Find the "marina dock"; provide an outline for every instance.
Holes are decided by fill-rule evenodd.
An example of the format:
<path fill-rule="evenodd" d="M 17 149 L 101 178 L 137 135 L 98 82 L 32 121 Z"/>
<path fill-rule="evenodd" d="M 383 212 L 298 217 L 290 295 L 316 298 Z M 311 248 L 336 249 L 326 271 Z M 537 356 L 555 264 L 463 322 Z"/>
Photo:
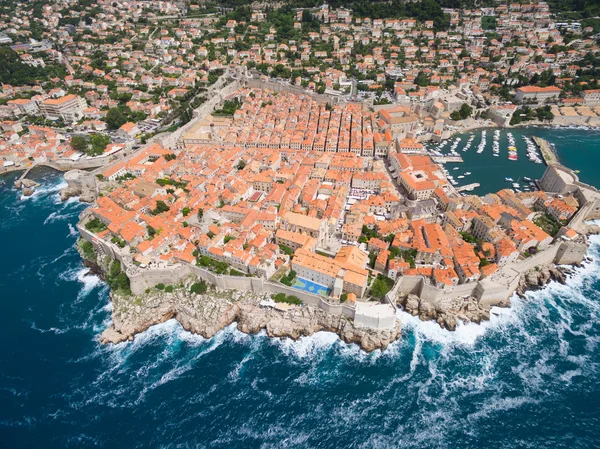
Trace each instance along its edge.
<path fill-rule="evenodd" d="M 464 159 L 460 156 L 434 156 L 433 155 L 432 160 L 437 163 L 462 163 Z"/>
<path fill-rule="evenodd" d="M 557 164 L 558 160 L 549 142 L 543 139 L 533 135 L 533 139 L 539 148 L 546 165 L 550 165 Z"/>
<path fill-rule="evenodd" d="M 470 191 L 478 187 L 480 187 L 480 183 L 473 183 L 466 185 L 457 187 L 454 189 L 458 192 L 466 191 Z"/>

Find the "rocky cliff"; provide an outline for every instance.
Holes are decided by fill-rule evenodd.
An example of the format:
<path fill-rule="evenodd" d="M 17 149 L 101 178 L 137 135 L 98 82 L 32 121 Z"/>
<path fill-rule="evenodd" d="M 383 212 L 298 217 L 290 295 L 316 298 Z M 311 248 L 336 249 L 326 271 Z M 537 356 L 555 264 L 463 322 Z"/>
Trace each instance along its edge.
<path fill-rule="evenodd" d="M 402 306 L 407 312 L 414 316 L 418 316 L 422 321 L 435 321 L 443 328 L 454 331 L 459 321 L 479 323 L 482 321 L 489 320 L 490 314 L 489 308 L 481 304 L 474 298 L 470 298 L 454 301 L 450 307 L 446 308 L 436 307 L 426 300 L 422 299 L 415 295 L 410 294 L 398 298 L 398 305 Z M 507 300 L 503 306 L 507 306 L 511 303 Z"/>
<path fill-rule="evenodd" d="M 569 269 L 561 266 L 549 265 L 544 265 L 542 266 L 533 268 L 524 273 L 521 277 L 516 291 L 519 296 L 524 296 L 525 292 L 529 290 L 536 290 L 541 288 L 553 280 L 564 284 L 566 281 L 566 276 L 570 271 Z"/>
<path fill-rule="evenodd" d="M 203 295 L 192 294 L 182 286 L 171 293 L 154 289 L 141 297 L 112 295 L 113 307 L 111 327 L 105 330 L 100 337 L 101 343 L 116 343 L 133 339 L 134 335 L 143 331 L 153 325 L 175 318 L 187 330 L 207 338 L 214 336 L 219 331 L 235 321 L 239 330 L 245 333 L 256 333 L 265 328 L 268 337 L 288 337 L 294 339 L 314 334 L 319 331 L 329 331 L 338 334 L 344 342 L 358 344 L 365 352 L 385 348 L 401 336 L 399 323 L 392 329 L 379 331 L 355 327 L 352 320 L 325 312 L 321 309 L 308 306 L 295 306 L 286 311 L 260 305 L 260 301 L 267 297 L 245 292 L 214 289 Z"/>

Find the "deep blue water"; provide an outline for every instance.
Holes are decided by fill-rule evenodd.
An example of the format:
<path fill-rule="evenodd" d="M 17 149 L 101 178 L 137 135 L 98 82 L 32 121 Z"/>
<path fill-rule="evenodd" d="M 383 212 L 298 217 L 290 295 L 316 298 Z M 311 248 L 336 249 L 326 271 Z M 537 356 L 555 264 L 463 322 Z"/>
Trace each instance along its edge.
<path fill-rule="evenodd" d="M 0 178 L 0 234 L 3 238 L 0 262 L 0 448 L 126 447 L 131 448 L 352 448 L 425 447 L 588 448 L 600 446 L 600 264 L 600 240 L 595 241 L 590 252 L 594 262 L 579 270 L 566 287 L 555 283 L 523 300 L 515 299 L 511 309 L 497 310 L 490 323 L 462 326 L 454 334 L 401 313 L 405 336 L 386 351 L 366 354 L 325 332 L 296 342 L 240 334 L 233 325 L 209 341 L 185 332 L 174 320 L 152 328 L 131 342 L 115 346 L 100 346 L 96 339 L 111 319 L 107 287 L 95 277 L 87 277 L 74 247 L 77 237 L 73 226 L 84 206 L 72 201 L 61 205 L 57 195 L 62 180 L 59 174 L 43 176 L 43 188 L 32 198 L 23 200 L 11 186 L 13 176 Z M 539 130 L 559 146 L 559 154 L 582 171 L 582 178 L 590 182 L 600 181 L 597 134 L 575 131 Z M 580 142 L 571 149 L 567 142 Z"/>

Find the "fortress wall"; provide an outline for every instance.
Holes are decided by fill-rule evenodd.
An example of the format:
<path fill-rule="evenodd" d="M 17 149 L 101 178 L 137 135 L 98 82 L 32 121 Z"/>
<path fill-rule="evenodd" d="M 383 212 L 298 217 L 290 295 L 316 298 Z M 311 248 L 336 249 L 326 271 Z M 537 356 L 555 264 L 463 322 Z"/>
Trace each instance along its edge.
<path fill-rule="evenodd" d="M 144 271 L 134 275 L 129 275 L 130 283 L 130 287 L 133 294 L 138 295 L 143 294 L 147 288 L 151 288 L 161 283 L 167 285 L 181 282 L 189 276 L 189 271 L 182 266 L 180 270 L 175 270 L 167 268 L 165 269 L 154 269 L 150 271 Z"/>
<path fill-rule="evenodd" d="M 489 307 L 496 306 L 510 296 L 518 286 L 519 277 L 516 277 L 509 286 L 491 283 L 488 284 L 478 283 L 474 291 L 474 295 L 478 298 L 480 303 Z"/>
<path fill-rule="evenodd" d="M 187 132 L 199 121 L 213 112 L 215 108 L 224 100 L 224 98 L 234 93 L 240 89 L 241 85 L 239 81 L 234 81 L 222 89 L 215 92 L 214 86 L 219 84 L 219 81 L 209 88 L 208 91 L 200 95 L 206 95 L 207 99 L 205 102 L 193 111 L 193 119 L 182 127 L 170 134 L 156 140 L 156 142 L 167 148 L 172 148 L 176 146 L 181 136 Z"/>
<path fill-rule="evenodd" d="M 231 289 L 235 290 L 252 292 L 258 294 L 281 293 L 296 296 L 305 304 L 320 308 L 329 313 L 340 316 L 342 315 L 354 319 L 354 308 L 344 304 L 331 304 L 318 295 L 313 294 L 280 284 L 269 282 L 259 278 L 223 275 L 217 275 L 202 268 L 183 264 L 173 267 L 161 269 L 144 270 L 134 274 L 129 274 L 132 293 L 137 294 L 143 294 L 147 288 L 151 288 L 160 283 L 169 284 L 181 282 L 191 275 L 210 283 L 221 289 L 227 290 Z"/>
<path fill-rule="evenodd" d="M 568 242 L 562 242 L 559 247 L 556 254 L 555 263 L 568 265 L 571 264 L 577 264 L 581 263 L 586 254 L 588 249 L 587 245 L 582 243 Z"/>
<path fill-rule="evenodd" d="M 406 294 L 404 295 L 413 294 L 419 296 L 421 291 L 422 277 L 418 276 L 401 276 L 397 282 L 397 289 L 395 286 L 397 293 Z"/>
<path fill-rule="evenodd" d="M 394 313 L 387 314 L 384 316 L 374 317 L 376 316 L 368 315 L 364 314 L 362 308 L 356 315 L 355 322 L 355 326 L 359 328 L 384 329 L 389 329 L 393 328 L 396 322 L 396 317 Z"/>
<path fill-rule="evenodd" d="M 534 267 L 541 265 L 549 264 L 553 262 L 556 256 L 560 244 L 554 243 L 549 246 L 544 250 L 516 264 L 515 269 L 518 273 L 523 273 Z"/>
<path fill-rule="evenodd" d="M 302 88 L 268 81 L 263 81 L 257 78 L 251 78 L 243 77 L 243 84 L 249 87 L 257 89 L 267 89 L 276 92 L 288 92 L 295 95 L 305 95 L 309 96 L 318 103 L 325 104 L 323 103 L 328 103 L 332 105 L 338 103 L 338 97 L 308 92 Z"/>
<path fill-rule="evenodd" d="M 95 234 L 87 230 L 83 225 L 77 224 L 77 228 L 79 232 L 82 239 L 91 242 L 94 248 L 97 253 L 102 254 L 108 255 L 112 259 L 116 259 L 123 263 L 122 256 L 113 249 L 113 245 L 111 245 L 98 238 Z"/>

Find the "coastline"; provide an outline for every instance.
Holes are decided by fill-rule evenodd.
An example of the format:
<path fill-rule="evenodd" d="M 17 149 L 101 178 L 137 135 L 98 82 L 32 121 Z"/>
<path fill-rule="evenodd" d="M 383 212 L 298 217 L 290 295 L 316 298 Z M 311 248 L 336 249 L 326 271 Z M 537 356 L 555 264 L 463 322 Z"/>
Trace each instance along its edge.
<path fill-rule="evenodd" d="M 356 327 L 351 319 L 328 313 L 318 308 L 306 305 L 278 308 L 264 305 L 270 295 L 232 290 L 223 290 L 212 286 L 206 294 L 190 294 L 189 287 L 194 280 L 190 279 L 169 293 L 157 288 L 148 289 L 143 295 L 123 295 L 111 290 L 110 294 L 112 323 L 100 334 L 99 341 L 103 344 L 115 344 L 130 341 L 153 326 L 174 319 L 187 331 L 209 339 L 223 329 L 235 322 L 239 331 L 248 334 L 255 334 L 265 329 L 267 337 L 296 340 L 323 331 L 334 333 L 346 344 L 356 344 L 364 351 L 384 350 L 392 343 L 400 339 L 402 332 L 400 321 L 396 320 L 395 326 L 391 329 L 378 330 Z M 402 310 L 424 321 L 434 321 L 442 328 L 448 331 L 455 331 L 459 322 L 480 324 L 490 320 L 491 306 L 483 307 L 473 301 L 466 301 L 456 308 L 441 310 L 415 295 L 408 294 L 398 303 Z M 581 266 L 566 266 L 552 263 L 530 269 L 519 276 L 517 289 L 513 293 L 524 299 L 527 292 L 542 290 L 553 281 L 565 285 L 574 268 Z M 97 263 L 87 259 L 81 254 L 85 266 L 91 269 L 87 275 L 97 275 L 104 280 L 106 270 Z M 492 307 L 511 308 L 511 301 L 509 296 Z"/>

